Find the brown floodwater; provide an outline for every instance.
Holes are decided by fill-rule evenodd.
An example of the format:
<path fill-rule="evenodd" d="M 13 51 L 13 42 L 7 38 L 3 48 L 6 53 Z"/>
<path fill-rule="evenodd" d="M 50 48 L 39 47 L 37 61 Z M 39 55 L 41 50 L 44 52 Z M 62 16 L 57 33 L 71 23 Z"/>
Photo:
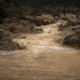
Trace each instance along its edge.
<path fill-rule="evenodd" d="M 21 35 L 28 37 L 24 39 L 15 38 L 12 40 L 20 44 L 26 46 L 27 44 L 28 50 L 11 51 L 0 51 L 0 80 L 80 80 L 80 50 L 75 49 L 70 47 L 64 46 L 56 42 L 57 39 L 60 38 L 58 29 L 56 25 L 55 24 L 51 24 L 51 25 L 44 26 L 40 26 L 44 29 L 44 31 L 43 33 L 35 34 L 23 34 Z"/>

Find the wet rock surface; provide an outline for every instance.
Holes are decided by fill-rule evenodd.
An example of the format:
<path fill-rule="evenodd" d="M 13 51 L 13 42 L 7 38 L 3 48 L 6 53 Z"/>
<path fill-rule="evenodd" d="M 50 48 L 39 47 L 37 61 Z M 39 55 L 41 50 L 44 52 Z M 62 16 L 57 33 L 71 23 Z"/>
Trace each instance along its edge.
<path fill-rule="evenodd" d="M 16 20 L 20 19 L 29 21 L 33 23 L 37 26 L 46 25 L 54 23 L 54 19 L 53 16 L 52 16 L 48 14 L 44 14 L 40 15 L 33 16 L 29 15 L 23 15 L 25 16 L 21 15 L 14 15 L 11 17 L 9 18 Z M 13 16 L 14 16 L 14 17 L 13 18 Z M 7 19 L 7 21 L 8 21 L 8 20 Z"/>
<path fill-rule="evenodd" d="M 69 45 L 76 48 L 80 48 L 80 34 L 72 34 L 74 35 L 69 35 L 66 37 L 65 38 L 63 42 L 64 45 Z"/>
<path fill-rule="evenodd" d="M 60 19 L 57 23 L 59 29 L 57 30 L 61 31 L 61 34 L 59 34 L 63 37 L 62 38 L 58 40 L 60 42 L 65 45 L 71 46 L 75 48 L 79 48 L 80 50 L 80 45 L 79 47 L 80 43 L 80 25 L 79 20 L 73 20 L 75 21 L 67 20 L 63 21 L 65 20 L 60 21 Z"/>
<path fill-rule="evenodd" d="M 32 23 L 33 21 L 36 26 L 46 25 L 54 23 L 54 18 L 50 15 L 42 15 L 40 16 L 36 16 L 34 19 L 32 16 L 30 20 Z"/>
<path fill-rule="evenodd" d="M 26 39 L 27 37 L 19 35 L 16 35 L 22 33 L 27 34 L 31 34 L 42 33 L 43 31 L 43 29 L 41 28 L 37 28 L 34 23 L 30 23 L 32 22 L 26 20 L 22 20 L 10 19 L 7 18 L 5 19 L 3 24 L 0 24 L 0 44 L 1 42 L 0 46 L 1 44 L 0 49 L 3 50 L 17 50 L 21 49 L 19 50 L 26 49 L 27 49 L 27 45 L 23 46 L 25 45 L 21 45 L 13 41 L 14 38 L 22 39 Z M 15 36 L 12 36 L 13 35 Z"/>
<path fill-rule="evenodd" d="M 58 13 L 53 13 L 52 15 L 46 14 L 42 14 L 38 16 L 39 15 L 34 16 L 28 15 L 21 15 L 21 19 L 24 19 L 22 20 L 17 20 L 19 19 L 19 15 L 12 15 L 12 19 L 5 19 L 4 22 L 5 20 L 4 24 L 1 25 L 0 28 L 7 31 L 9 33 L 14 33 L 12 34 L 21 33 L 42 33 L 44 30 L 42 28 L 38 28 L 35 26 L 39 26 L 37 27 L 44 25 L 53 24 L 51 23 L 56 23 L 59 29 L 57 30 L 60 31 L 61 31 L 62 38 L 58 40 L 60 42 L 64 44 L 66 39 L 65 38 L 69 36 L 69 39 L 71 35 L 75 35 L 73 36 L 77 35 L 77 37 L 80 33 L 80 31 L 79 24 L 80 26 L 79 16 L 78 18 L 76 14 L 66 14 L 68 13 L 64 14 Z M 51 33 L 51 31 L 47 32 L 50 33 Z M 73 39 L 72 37 L 71 39 Z"/>
<path fill-rule="evenodd" d="M 19 46 L 21 45 L 17 44 L 19 43 L 13 42 L 11 38 L 9 38 L 9 36 L 3 33 L 5 32 L 1 31 L 0 32 L 0 50 L 21 50 L 23 48 Z"/>
<path fill-rule="evenodd" d="M 24 33 L 29 31 L 33 31 L 34 27 L 35 28 L 33 23 L 28 22 L 30 21 L 22 20 L 15 20 L 9 19 L 9 21 L 7 22 L 3 22 L 5 23 L 1 25 L 0 28 L 6 30 L 7 30 L 13 33 L 18 33 L 23 32 Z"/>

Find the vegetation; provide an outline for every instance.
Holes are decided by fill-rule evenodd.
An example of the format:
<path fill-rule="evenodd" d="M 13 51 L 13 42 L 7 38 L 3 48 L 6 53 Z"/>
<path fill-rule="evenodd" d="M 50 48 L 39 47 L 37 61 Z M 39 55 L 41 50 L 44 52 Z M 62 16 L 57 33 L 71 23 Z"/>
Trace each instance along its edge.
<path fill-rule="evenodd" d="M 80 4 L 80 0 L 4 0 L 4 2 L 10 4 L 10 3 L 14 3 L 16 7 L 21 6 L 27 6 L 25 5 L 35 7 L 39 8 L 39 7 L 47 5 L 54 6 L 80 6 L 79 2 Z"/>
<path fill-rule="evenodd" d="M 2 7 L 2 3 L 0 3 L 0 23 L 2 23 L 4 18 L 5 18 L 9 15 L 8 14 L 5 8 Z"/>
<path fill-rule="evenodd" d="M 4 3 L 0 3 L 0 24 L 4 18 L 8 16 L 7 12 L 8 11 L 12 11 L 10 10 L 14 11 L 15 9 L 18 10 L 28 10 L 32 12 L 33 13 L 37 12 L 37 9 L 43 8 L 44 6 L 48 6 L 49 5 L 53 7 L 58 6 L 56 7 L 61 6 L 65 6 L 63 7 L 68 6 L 75 6 L 76 8 L 76 6 L 80 8 L 80 3 L 79 5 L 80 0 L 4 0 Z M 7 11 L 6 11 L 6 10 L 7 10 Z"/>
<path fill-rule="evenodd" d="M 37 6 L 38 7 L 46 5 L 57 6 L 59 5 L 64 6 L 69 6 L 67 5 L 71 6 L 71 5 L 75 6 L 79 6 L 80 4 L 79 5 L 80 0 L 10 0 L 11 1 L 16 4 L 21 5 L 28 5 L 36 7 Z M 9 0 L 8 0 L 8 1 L 9 1 Z"/>
<path fill-rule="evenodd" d="M 10 0 L 4 0 L 6 4 L 7 3 L 10 4 Z"/>

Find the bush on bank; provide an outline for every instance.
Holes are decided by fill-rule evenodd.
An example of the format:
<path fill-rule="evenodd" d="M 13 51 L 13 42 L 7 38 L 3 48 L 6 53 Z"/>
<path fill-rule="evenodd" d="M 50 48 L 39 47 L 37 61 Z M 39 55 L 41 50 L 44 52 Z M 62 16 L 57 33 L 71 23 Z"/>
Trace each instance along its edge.
<path fill-rule="evenodd" d="M 0 23 L 2 23 L 4 18 L 8 17 L 8 14 L 5 8 L 1 7 L 0 8 Z"/>

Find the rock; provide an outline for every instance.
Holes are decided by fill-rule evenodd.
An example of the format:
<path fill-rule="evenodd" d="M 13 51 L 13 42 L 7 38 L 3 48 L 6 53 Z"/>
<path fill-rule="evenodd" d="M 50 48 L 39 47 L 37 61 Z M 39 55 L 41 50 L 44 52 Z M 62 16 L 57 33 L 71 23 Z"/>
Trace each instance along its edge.
<path fill-rule="evenodd" d="M 46 19 L 42 19 L 42 21 L 43 25 L 47 25 L 51 23 Z"/>
<path fill-rule="evenodd" d="M 63 43 L 65 45 L 71 46 L 76 48 L 80 48 L 80 25 L 78 25 L 75 23 L 74 22 L 76 21 L 71 21 L 69 22 L 64 25 L 62 24 L 64 23 L 60 24 L 62 23 L 58 24 L 59 29 L 61 32 L 61 34 L 60 34 L 62 37 L 59 42 Z M 59 22 L 60 22 L 60 21 L 59 20 Z"/>
<path fill-rule="evenodd" d="M 20 45 L 15 42 L 11 41 L 13 40 L 11 39 L 10 38 L 6 36 L 6 33 L 5 35 L 3 31 L 0 31 L 0 50 L 19 50 L 23 48 L 21 47 L 20 46 Z"/>
<path fill-rule="evenodd" d="M 47 32 L 50 33 L 51 33 L 51 31 Z"/>
<path fill-rule="evenodd" d="M 6 43 L 1 41 L 2 45 L 1 43 L 0 46 L 2 46 L 0 50 L 18 50 L 23 49 L 19 46 L 20 45 L 16 43 L 10 40 L 9 40 L 8 44 L 6 41 Z"/>
<path fill-rule="evenodd" d="M 42 33 L 44 31 L 41 27 L 37 27 L 35 31 L 36 32 Z"/>
<path fill-rule="evenodd" d="M 26 39 L 28 37 L 23 36 L 21 37 L 18 38 L 20 39 Z"/>
<path fill-rule="evenodd" d="M 24 17 L 25 20 L 30 20 L 30 16 L 26 15 Z"/>
<path fill-rule="evenodd" d="M 9 18 L 5 18 L 4 20 L 5 22 L 9 22 Z"/>
<path fill-rule="evenodd" d="M 45 25 L 49 24 L 54 23 L 54 18 L 52 16 L 48 15 L 43 15 L 41 16 L 37 16 L 37 18 L 41 20 L 43 25 Z"/>
<path fill-rule="evenodd" d="M 53 17 L 58 16 L 56 17 L 61 17 L 60 13 L 53 13 L 52 15 Z"/>
<path fill-rule="evenodd" d="M 58 21 L 60 18 L 57 16 L 55 16 L 54 19 L 56 21 Z"/>
<path fill-rule="evenodd" d="M 61 19 L 63 20 L 72 21 L 77 20 L 76 15 L 72 14 L 66 14 L 64 17 L 64 14 L 61 14 Z"/>
<path fill-rule="evenodd" d="M 64 45 L 68 45 L 76 48 L 80 48 L 80 34 L 71 34 L 73 35 L 69 35 L 66 37 L 65 38 L 63 42 Z"/>
<path fill-rule="evenodd" d="M 41 16 L 41 13 L 37 13 L 37 16 Z"/>
<path fill-rule="evenodd" d="M 20 15 L 16 17 L 19 19 L 24 19 L 24 17 Z"/>
<path fill-rule="evenodd" d="M 22 51 L 23 49 L 27 49 L 25 50 L 29 49 L 25 46 L 21 46 Z"/>
<path fill-rule="evenodd" d="M 68 22 L 63 20 L 58 20 L 56 23 L 59 29 L 57 30 L 62 31 L 65 27 L 66 29 L 66 26 Z"/>
<path fill-rule="evenodd" d="M 39 26 L 43 25 L 41 20 L 36 18 L 35 18 L 31 20 L 33 22 L 35 22 L 33 23 L 37 26 Z"/>
<path fill-rule="evenodd" d="M 17 17 L 12 17 L 11 19 L 15 20 L 19 19 Z"/>
<path fill-rule="evenodd" d="M 80 24 L 80 20 L 77 20 L 72 22 L 75 23 L 77 25 L 79 25 Z"/>
<path fill-rule="evenodd" d="M 76 30 L 74 31 L 80 30 L 80 25 L 75 25 L 77 26 L 74 26 L 70 29 L 72 30 Z"/>
<path fill-rule="evenodd" d="M 14 33 L 16 29 L 14 26 L 10 26 L 9 29 L 10 32 Z"/>
<path fill-rule="evenodd" d="M 0 25 L 0 29 L 6 30 L 12 33 L 23 33 L 31 31 L 34 31 L 32 30 L 36 28 L 35 27 L 34 23 L 32 23 L 26 20 L 12 20 L 10 23 L 6 22 L 8 23 L 4 23 Z"/>
<path fill-rule="evenodd" d="M 1 40 L 4 34 L 3 31 L 0 31 L 0 40 Z"/>

